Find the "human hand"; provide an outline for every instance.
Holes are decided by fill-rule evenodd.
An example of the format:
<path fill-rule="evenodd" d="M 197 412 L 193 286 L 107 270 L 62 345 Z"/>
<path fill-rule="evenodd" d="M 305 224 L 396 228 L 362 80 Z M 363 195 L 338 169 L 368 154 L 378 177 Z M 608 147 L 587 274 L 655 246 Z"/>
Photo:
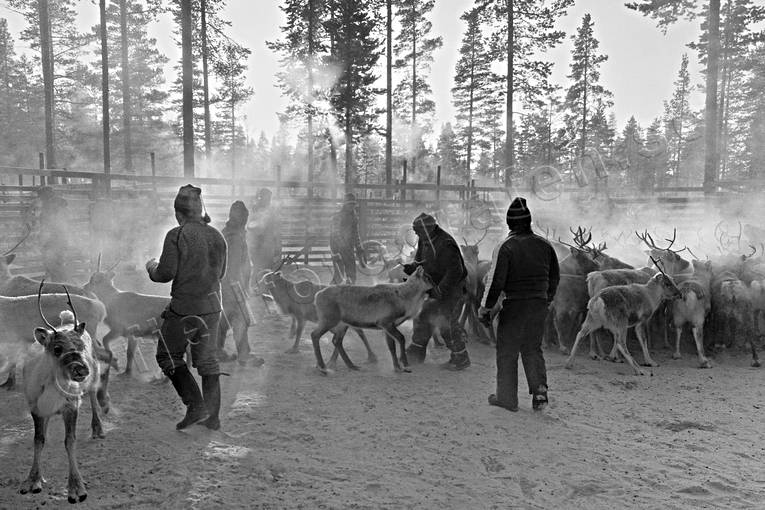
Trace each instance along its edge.
<path fill-rule="evenodd" d="M 151 273 L 153 271 L 157 268 L 159 264 L 156 258 L 152 258 L 148 261 L 147 261 L 145 265 L 147 272 Z"/>

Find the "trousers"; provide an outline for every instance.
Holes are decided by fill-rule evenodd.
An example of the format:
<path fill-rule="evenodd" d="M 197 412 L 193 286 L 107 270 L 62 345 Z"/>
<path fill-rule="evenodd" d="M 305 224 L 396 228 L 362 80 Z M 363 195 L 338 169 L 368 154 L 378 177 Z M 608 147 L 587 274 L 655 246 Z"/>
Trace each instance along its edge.
<path fill-rule="evenodd" d="M 435 329 L 439 330 L 448 348 L 454 353 L 460 353 L 466 350 L 465 342 L 467 337 L 467 333 L 458 321 L 463 303 L 464 288 L 459 286 L 456 290 L 439 300 L 435 299 L 427 299 L 424 304 L 418 316 L 414 318 L 413 323 L 412 343 L 425 349 Z"/>
<path fill-rule="evenodd" d="M 497 398 L 500 402 L 517 407 L 518 367 L 518 356 L 522 359 L 530 394 L 534 394 L 540 391 L 540 386 L 547 387 L 546 367 L 541 346 L 543 337 L 545 320 L 548 310 L 547 302 L 543 299 L 505 301 L 499 316 L 497 331 L 496 362 L 497 366 Z"/>
<path fill-rule="evenodd" d="M 217 357 L 217 340 L 220 317 L 220 312 L 208 314 L 185 316 L 178 315 L 168 308 L 163 313 L 163 319 L 158 340 L 156 359 L 160 369 L 167 375 L 171 375 L 176 368 L 187 365 L 184 358 L 187 346 L 191 348 L 192 366 L 197 369 L 200 376 L 221 374 Z"/>

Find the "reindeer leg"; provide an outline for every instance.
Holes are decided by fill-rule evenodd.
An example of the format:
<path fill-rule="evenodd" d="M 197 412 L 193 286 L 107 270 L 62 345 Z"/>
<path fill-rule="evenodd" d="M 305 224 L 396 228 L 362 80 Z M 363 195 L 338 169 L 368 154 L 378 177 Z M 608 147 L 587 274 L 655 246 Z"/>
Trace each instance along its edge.
<path fill-rule="evenodd" d="M 328 373 L 327 368 L 324 362 L 322 355 L 319 341 L 322 335 L 331 329 L 320 323 L 311 333 L 311 338 L 317 363 L 317 367 L 320 372 L 325 375 Z"/>
<path fill-rule="evenodd" d="M 647 342 L 645 331 L 642 323 L 636 325 L 634 329 L 639 341 L 643 354 L 644 359 L 644 363 L 646 366 L 657 367 L 660 365 L 652 359 L 649 352 Z M 625 343 L 626 346 L 626 340 Z"/>
<path fill-rule="evenodd" d="M 352 370 L 359 370 L 359 367 L 354 364 L 350 359 L 342 344 L 347 328 L 342 328 L 337 334 L 333 335 L 333 343 L 335 347 L 339 352 L 339 353 L 347 367 Z"/>
<path fill-rule="evenodd" d="M 291 333 L 294 332 L 295 336 L 295 340 L 292 347 L 286 352 L 290 354 L 295 354 L 299 352 L 299 345 L 304 328 L 305 324 L 305 319 L 293 317 L 293 327 L 291 327 Z"/>
<path fill-rule="evenodd" d="M 703 330 L 704 326 L 702 321 L 702 324 L 693 326 L 692 330 L 699 358 L 699 368 L 711 368 L 712 366 L 711 361 L 706 357 L 704 353 L 703 336 Z"/>
<path fill-rule="evenodd" d="M 96 394 L 96 390 L 90 390 L 89 393 L 91 408 L 92 420 L 91 418 L 92 439 L 101 439 L 105 437 L 103 429 L 101 420 L 99 414 L 99 405 Z"/>
<path fill-rule="evenodd" d="M 752 355 L 753 360 L 751 364 L 752 367 L 759 367 L 761 366 L 756 349 L 756 346 L 754 340 L 750 340 L 750 344 Z"/>
<path fill-rule="evenodd" d="M 34 425 L 34 446 L 33 463 L 29 474 L 27 478 L 22 484 L 20 491 L 21 494 L 26 494 L 30 492 L 35 493 L 41 492 L 43 483 L 45 483 L 45 479 L 42 476 L 40 466 L 40 459 L 42 451 L 44 447 L 46 434 L 49 418 L 43 418 L 33 413 L 32 414 Z"/>
<path fill-rule="evenodd" d="M 102 342 L 105 349 L 112 355 L 112 351 L 110 347 L 110 342 L 114 339 L 120 336 L 116 331 L 110 329 L 110 331 L 102 338 Z M 112 368 L 118 371 L 118 363 L 116 357 L 112 357 L 111 362 Z"/>
<path fill-rule="evenodd" d="M 675 347 L 675 351 L 673 354 L 673 359 L 681 359 L 682 357 L 680 350 L 680 345 L 683 329 L 683 325 L 678 326 L 676 323 L 675 328 L 675 334 L 676 338 Z M 696 336 L 696 328 L 694 325 L 693 329 L 694 337 Z M 703 350 L 699 352 L 700 357 L 703 357 Z"/>
<path fill-rule="evenodd" d="M 629 352 L 626 345 L 626 330 L 623 330 L 618 333 L 614 333 L 614 348 L 618 350 L 622 355 L 626 361 L 635 371 L 636 375 L 645 375 L 645 373 L 635 361 Z"/>
<path fill-rule="evenodd" d="M 573 344 L 569 355 L 564 366 L 569 369 L 573 367 L 574 357 L 579 344 L 584 337 L 591 333 L 591 329 L 586 319 L 582 326 L 575 339 Z"/>
<path fill-rule="evenodd" d="M 565 328 L 565 327 L 563 314 L 559 314 L 556 312 L 554 312 L 554 316 L 552 322 L 553 329 L 557 337 L 558 346 L 559 350 L 562 354 L 568 354 L 568 348 L 564 345 L 563 338 L 565 336 L 564 332 L 569 330 Z M 547 330 L 552 333 L 549 328 L 549 322 Z"/>
<path fill-rule="evenodd" d="M 385 333 L 387 345 L 391 354 L 395 372 L 412 372 L 408 365 L 408 361 L 406 357 L 405 346 L 405 340 L 402 334 L 393 326 L 387 326 L 382 329 Z M 400 346 L 403 368 L 402 367 L 396 355 L 396 349 L 395 342 L 398 340 Z"/>
<path fill-rule="evenodd" d="M 15 361 L 10 364 L 9 369 L 8 377 L 4 383 L 0 384 L 0 387 L 2 387 L 9 391 L 14 390 L 16 386 L 16 363 Z"/>
<path fill-rule="evenodd" d="M 132 334 L 127 335 L 127 354 L 126 367 L 123 375 L 128 376 L 132 375 L 132 368 L 134 360 L 136 347 L 137 343 L 137 338 Z"/>
<path fill-rule="evenodd" d="M 358 328 L 354 328 L 355 333 L 357 334 L 362 341 L 367 351 L 368 357 L 366 363 L 373 364 L 378 362 L 377 358 L 375 354 L 372 350 L 365 334 L 362 329 Z"/>
<path fill-rule="evenodd" d="M 85 487 L 78 469 L 76 455 L 76 426 L 78 415 L 78 410 L 76 406 L 67 406 L 63 409 L 62 414 L 65 426 L 65 447 L 67 452 L 69 464 L 68 495 L 68 499 L 69 503 L 83 502 L 87 497 L 87 493 Z"/>

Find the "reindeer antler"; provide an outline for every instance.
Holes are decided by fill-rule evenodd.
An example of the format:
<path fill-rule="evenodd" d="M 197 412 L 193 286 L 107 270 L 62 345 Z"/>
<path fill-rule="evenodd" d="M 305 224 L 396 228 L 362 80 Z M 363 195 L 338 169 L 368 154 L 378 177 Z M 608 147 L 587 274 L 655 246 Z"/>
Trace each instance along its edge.
<path fill-rule="evenodd" d="M 103 253 L 99 252 L 97 260 L 97 267 L 96 272 L 100 272 L 101 266 L 101 262 L 102 254 Z"/>
<path fill-rule="evenodd" d="M 71 298 L 67 288 L 65 284 L 63 287 L 67 296 L 67 303 L 73 314 L 74 318 L 74 324 L 76 329 L 78 325 L 79 325 L 79 323 L 77 319 L 76 311 L 71 300 Z"/>
<path fill-rule="evenodd" d="M 54 326 L 48 322 L 43 313 L 42 309 L 41 300 L 41 296 L 42 290 L 44 283 L 44 277 L 40 283 L 38 291 L 38 310 L 42 320 L 47 327 L 55 333 L 57 332 Z"/>
<path fill-rule="evenodd" d="M 667 251 L 676 254 L 681 252 L 687 250 L 687 246 L 680 250 L 672 250 L 671 248 L 676 240 L 676 234 L 677 229 L 674 227 L 672 239 L 666 238 L 664 239 L 670 243 L 666 248 L 662 248 L 656 245 L 650 233 L 646 229 L 642 236 L 636 230 L 635 235 L 641 240 L 648 246 L 653 249 L 660 251 Z"/>
<path fill-rule="evenodd" d="M 756 253 L 757 252 L 757 248 L 753 245 L 749 245 L 752 251 L 749 255 L 742 255 L 742 258 L 745 260 L 752 258 Z"/>
<path fill-rule="evenodd" d="M 569 229 L 573 235 L 574 242 L 578 245 L 580 249 L 585 250 L 587 249 L 587 245 L 591 242 L 592 238 L 592 229 L 586 230 L 583 227 L 579 226 L 576 232 L 570 227 Z M 586 234 L 588 236 L 586 240 L 583 238 Z"/>
<path fill-rule="evenodd" d="M 30 235 L 32 231 L 30 224 L 26 224 L 27 231 L 26 233 L 19 242 L 10 249 L 3 254 L 3 256 L 9 255 L 11 253 L 19 247 Z"/>

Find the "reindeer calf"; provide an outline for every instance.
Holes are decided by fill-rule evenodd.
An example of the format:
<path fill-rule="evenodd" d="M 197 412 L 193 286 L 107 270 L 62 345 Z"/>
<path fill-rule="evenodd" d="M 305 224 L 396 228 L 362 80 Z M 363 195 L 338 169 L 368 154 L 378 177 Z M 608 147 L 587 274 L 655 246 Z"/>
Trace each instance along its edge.
<path fill-rule="evenodd" d="M 142 294 L 118 290 L 114 285 L 113 280 L 116 274 L 111 271 L 105 272 L 95 271 L 83 289 L 96 295 L 100 301 L 104 303 L 106 310 L 105 324 L 109 327 L 109 331 L 103 338 L 103 342 L 106 349 L 111 352 L 110 345 L 111 341 L 120 337 L 125 337 L 128 342 L 125 375 L 131 374 L 137 341 L 136 337 L 152 335 L 157 323 L 161 323 L 161 314 L 170 301 L 167 297 Z"/>
<path fill-rule="evenodd" d="M 299 344 L 306 321 L 315 322 L 319 321 L 314 301 L 317 292 L 329 286 L 323 285 L 318 285 L 308 281 L 295 283 L 284 278 L 280 272 L 273 272 L 265 275 L 262 280 L 261 288 L 267 289 L 274 300 L 284 314 L 289 315 L 292 319 L 289 336 L 295 335 L 294 343 L 287 353 L 297 353 Z M 377 363 L 376 356 L 372 350 L 364 333 L 361 329 L 353 328 L 363 342 L 368 354 L 368 363 Z M 336 348 L 330 360 L 330 364 L 334 363 L 339 353 Z"/>
<path fill-rule="evenodd" d="M 69 322 L 56 329 L 45 318 L 38 293 L 38 309 L 40 316 L 47 327 L 36 327 L 33 336 L 45 349 L 29 357 L 23 371 L 24 391 L 34 423 L 34 453 L 32 466 L 28 476 L 20 488 L 21 494 L 41 492 L 44 481 L 40 467 L 40 460 L 49 419 L 56 414 L 62 414 L 65 427 L 65 446 L 69 460 L 68 499 L 70 503 L 82 502 L 87 498 L 87 492 L 77 466 L 76 451 L 76 426 L 82 394 L 89 393 L 95 419 L 97 415 L 96 391 L 100 380 L 100 368 L 92 340 L 85 328 L 85 323 L 78 322 L 76 311 L 70 299 L 67 303 L 72 311 L 69 320 L 65 319 L 66 312 L 62 312 L 62 323 Z"/>
<path fill-rule="evenodd" d="M 645 363 L 651 366 L 658 366 L 651 358 L 648 351 L 644 324 L 656 310 L 664 299 L 672 299 L 680 296 L 680 291 L 670 277 L 662 273 L 654 276 L 645 285 L 633 284 L 607 287 L 590 299 L 586 318 L 577 335 L 569 357 L 566 363 L 566 368 L 572 368 L 576 350 L 581 339 L 599 328 L 607 329 L 614 335 L 615 347 L 633 368 L 637 375 L 645 375 L 628 351 L 626 343 L 628 327 L 634 326 L 644 357 Z"/>
<path fill-rule="evenodd" d="M 394 367 L 397 372 L 410 372 L 405 350 L 405 337 L 396 327 L 419 313 L 430 289 L 434 286 L 432 278 L 419 266 L 403 284 L 381 284 L 369 287 L 345 285 L 326 288 L 316 293 L 315 302 L 318 319 L 317 327 L 310 333 L 319 370 L 326 374 L 326 369 L 319 345 L 320 337 L 330 330 L 334 330 L 333 342 L 343 360 L 350 369 L 357 369 L 348 356 L 342 345 L 343 338 L 348 326 L 369 329 L 382 329 L 386 334 L 386 339 L 392 358 Z M 401 352 L 400 357 L 401 365 L 397 359 L 394 339 L 398 341 Z"/>

